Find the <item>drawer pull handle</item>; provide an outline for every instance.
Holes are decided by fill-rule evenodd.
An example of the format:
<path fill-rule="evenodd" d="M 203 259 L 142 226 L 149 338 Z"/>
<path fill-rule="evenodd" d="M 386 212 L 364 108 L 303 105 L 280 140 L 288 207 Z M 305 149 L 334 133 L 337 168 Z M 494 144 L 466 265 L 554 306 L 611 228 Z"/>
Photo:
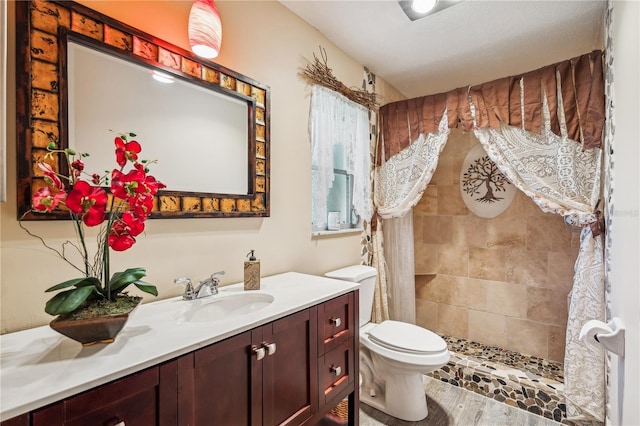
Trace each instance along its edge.
<path fill-rule="evenodd" d="M 113 426 L 126 426 L 124 421 L 122 421 L 118 423 Z"/>
<path fill-rule="evenodd" d="M 257 354 L 256 355 L 256 359 L 258 360 L 262 360 L 264 358 L 265 354 L 265 349 L 264 347 L 260 347 L 254 346 L 252 349 L 253 353 Z"/>
<path fill-rule="evenodd" d="M 339 366 L 333 366 L 333 364 L 330 368 L 330 371 L 335 374 L 336 377 L 341 375 L 342 371 L 341 367 Z"/>
<path fill-rule="evenodd" d="M 335 327 L 339 327 L 342 323 L 341 318 L 339 317 L 333 317 L 331 318 L 330 319 L 330 323 L 332 323 Z"/>
<path fill-rule="evenodd" d="M 275 341 L 274 343 L 266 344 L 268 343 L 263 343 L 263 346 L 266 350 L 267 355 L 273 355 L 276 351 L 277 347 Z"/>
<path fill-rule="evenodd" d="M 105 422 L 104 425 L 107 426 L 126 426 L 125 423 L 125 421 L 121 421 L 118 417 L 113 417 Z"/>

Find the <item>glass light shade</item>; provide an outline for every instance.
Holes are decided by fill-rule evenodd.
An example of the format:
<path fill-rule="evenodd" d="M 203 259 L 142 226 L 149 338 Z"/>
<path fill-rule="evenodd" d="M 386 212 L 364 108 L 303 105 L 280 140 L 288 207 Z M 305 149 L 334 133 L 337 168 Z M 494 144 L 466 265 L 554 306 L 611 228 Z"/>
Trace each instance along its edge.
<path fill-rule="evenodd" d="M 412 3 L 411 8 L 417 13 L 425 14 L 432 10 L 435 6 L 437 2 L 437 0 L 413 0 Z"/>
<path fill-rule="evenodd" d="M 220 49 L 222 37 L 222 27 L 219 13 L 213 0 L 195 0 L 191 8 L 188 25 L 189 38 L 191 49 L 197 55 L 209 59 L 217 57 Z"/>

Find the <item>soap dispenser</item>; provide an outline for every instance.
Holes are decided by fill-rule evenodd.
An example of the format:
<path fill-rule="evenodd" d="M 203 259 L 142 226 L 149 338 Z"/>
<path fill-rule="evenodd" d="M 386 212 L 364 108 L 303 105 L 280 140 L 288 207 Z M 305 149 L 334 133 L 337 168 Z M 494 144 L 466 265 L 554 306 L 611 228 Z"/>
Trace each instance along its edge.
<path fill-rule="evenodd" d="M 260 290 L 260 261 L 256 259 L 253 249 L 247 255 L 249 258 L 249 260 L 244 262 L 244 290 Z"/>

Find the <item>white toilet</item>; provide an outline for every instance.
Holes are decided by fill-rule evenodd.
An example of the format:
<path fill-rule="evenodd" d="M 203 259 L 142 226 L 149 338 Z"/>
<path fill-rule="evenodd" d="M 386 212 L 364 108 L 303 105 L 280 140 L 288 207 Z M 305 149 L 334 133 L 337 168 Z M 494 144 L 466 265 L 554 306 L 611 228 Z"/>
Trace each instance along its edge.
<path fill-rule="evenodd" d="M 418 421 L 424 419 L 428 413 L 422 375 L 439 368 L 449 361 L 450 355 L 445 342 L 440 336 L 426 329 L 412 324 L 389 320 L 376 324 L 370 322 L 377 274 L 375 268 L 362 265 L 356 265 L 326 273 L 325 277 L 360 283 L 359 289 L 360 365 L 360 400 L 365 403 L 391 416 L 408 421 Z"/>

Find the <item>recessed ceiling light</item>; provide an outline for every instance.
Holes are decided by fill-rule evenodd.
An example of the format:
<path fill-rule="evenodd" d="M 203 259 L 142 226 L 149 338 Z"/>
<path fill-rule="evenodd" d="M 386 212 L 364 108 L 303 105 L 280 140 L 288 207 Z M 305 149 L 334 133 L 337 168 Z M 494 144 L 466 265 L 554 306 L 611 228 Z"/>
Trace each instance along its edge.
<path fill-rule="evenodd" d="M 431 16 L 457 4 L 463 3 L 463 0 L 398 0 L 398 2 L 404 12 L 411 21 L 415 21 L 428 16 Z"/>
<path fill-rule="evenodd" d="M 412 9 L 417 13 L 425 14 L 432 10 L 435 6 L 437 2 L 437 0 L 413 0 L 411 6 Z"/>

